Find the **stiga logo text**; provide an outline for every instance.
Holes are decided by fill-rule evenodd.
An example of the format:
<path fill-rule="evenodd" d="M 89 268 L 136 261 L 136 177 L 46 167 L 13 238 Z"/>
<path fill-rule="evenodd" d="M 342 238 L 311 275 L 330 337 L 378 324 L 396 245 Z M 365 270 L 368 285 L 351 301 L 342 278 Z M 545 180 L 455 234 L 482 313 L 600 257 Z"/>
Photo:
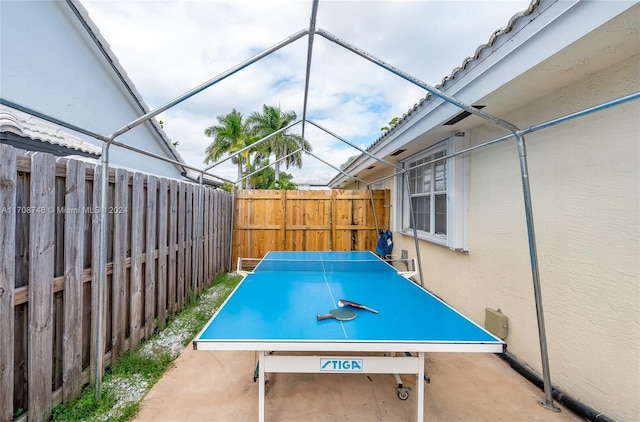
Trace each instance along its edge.
<path fill-rule="evenodd" d="M 347 359 L 325 358 L 320 358 L 320 370 L 324 372 L 363 372 L 363 359 Z"/>

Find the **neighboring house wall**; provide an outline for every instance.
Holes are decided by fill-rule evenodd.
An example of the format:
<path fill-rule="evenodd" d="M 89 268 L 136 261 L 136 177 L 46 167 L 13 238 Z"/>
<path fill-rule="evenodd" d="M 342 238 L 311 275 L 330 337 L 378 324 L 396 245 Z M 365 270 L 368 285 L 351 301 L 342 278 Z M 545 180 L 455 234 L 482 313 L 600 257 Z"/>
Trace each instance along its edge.
<path fill-rule="evenodd" d="M 142 100 L 93 24 L 86 17 L 86 12 L 78 2 L 48 1 L 26 2 L 10 1 L 0 4 L 1 50 L 0 71 L 1 79 L 0 96 L 9 101 L 101 135 L 106 136 L 125 126 L 144 114 Z M 115 140 L 179 162 L 179 157 L 160 128 L 153 122 L 138 126 Z M 122 166 L 179 179 L 182 167 L 117 147 L 113 145 L 110 149 L 110 162 Z M 90 137 L 71 132 L 75 136 L 100 147 L 102 142 Z M 91 35 L 96 35 L 109 57 L 96 44 Z M 78 7 L 83 18 L 78 18 L 73 12 L 73 7 Z M 82 23 L 87 23 L 93 29 L 89 32 Z M 109 60 L 115 60 L 115 70 Z"/>
<path fill-rule="evenodd" d="M 526 135 L 530 180 L 552 383 L 563 391 L 616 420 L 638 420 L 640 416 L 640 269 L 638 262 L 640 255 L 640 100 L 627 103 Z M 518 152 L 514 139 L 468 153 L 468 167 L 466 252 L 460 252 L 426 241 L 419 242 L 426 287 L 481 325 L 484 321 L 485 307 L 500 308 L 509 318 L 508 351 L 540 374 L 542 370 Z M 473 104 L 490 104 L 492 113 L 523 128 L 640 91 L 640 49 L 638 30 L 612 22 L 529 70 L 526 77 L 516 78 Z M 503 136 L 506 131 L 473 117 L 464 121 L 466 135 L 471 146 Z M 392 211 L 396 226 L 394 255 L 404 249 L 415 257 L 414 240 L 410 231 L 400 235 L 401 194 L 396 196 Z M 439 135 L 423 137 L 425 146 L 455 133 L 454 127 L 447 134 L 438 122 L 431 127 Z M 597 37 L 620 30 L 620 37 L 609 45 L 599 45 Z M 410 119 L 402 129 L 407 143 L 416 138 Z M 640 22 L 640 5 L 625 12 L 632 22 Z M 580 59 L 585 46 L 593 46 L 597 54 Z M 390 178 L 384 184 L 398 193 L 398 183 Z M 370 181 L 391 173 L 387 171 L 367 176 Z M 563 18 L 569 21 L 575 16 L 569 12 Z M 402 146 L 394 143 L 389 152 Z"/>

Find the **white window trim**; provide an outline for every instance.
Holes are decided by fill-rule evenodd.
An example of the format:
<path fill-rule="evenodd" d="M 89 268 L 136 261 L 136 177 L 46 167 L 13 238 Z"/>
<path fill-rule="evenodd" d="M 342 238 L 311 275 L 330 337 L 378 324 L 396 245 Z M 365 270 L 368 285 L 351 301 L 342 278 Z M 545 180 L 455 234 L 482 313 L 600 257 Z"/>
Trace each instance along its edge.
<path fill-rule="evenodd" d="M 449 158 L 447 164 L 447 235 L 430 234 L 422 231 L 416 231 L 419 239 L 442 245 L 457 251 L 468 251 L 468 195 L 469 161 L 466 153 Z M 404 160 L 402 164 L 408 166 L 409 162 L 418 160 L 423 156 L 432 154 L 444 146 L 445 154 L 449 155 L 468 147 L 469 142 L 467 133 L 458 133 Z M 410 227 L 409 207 L 406 201 L 410 195 L 405 185 L 406 181 L 404 176 L 398 178 L 396 198 L 398 209 L 402 211 L 396 214 L 396 224 L 402 234 L 413 236 L 415 231 Z"/>

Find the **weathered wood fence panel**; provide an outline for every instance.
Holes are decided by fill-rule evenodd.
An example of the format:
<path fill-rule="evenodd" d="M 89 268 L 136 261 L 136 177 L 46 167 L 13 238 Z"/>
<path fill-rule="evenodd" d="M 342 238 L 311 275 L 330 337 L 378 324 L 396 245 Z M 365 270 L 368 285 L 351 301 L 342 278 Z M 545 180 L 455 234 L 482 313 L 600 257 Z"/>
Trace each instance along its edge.
<path fill-rule="evenodd" d="M 97 324 L 96 303 L 101 183 L 101 168 L 77 160 L 59 159 L 44 153 L 26 153 L 0 144 L 0 421 L 11 421 L 18 412 L 26 411 L 29 422 L 46 420 L 53 406 L 77 398 L 83 386 L 94 380 Z M 191 296 L 210 286 L 216 275 L 229 269 L 230 217 L 231 198 L 228 193 L 190 183 L 118 169 L 110 169 L 107 193 L 107 260 L 103 328 L 104 366 L 152 335 L 155 329 L 164 327 L 168 319 L 181 309 Z M 195 256 L 199 247 L 200 254 L 196 264 Z"/>
<path fill-rule="evenodd" d="M 262 258 L 266 252 L 273 250 L 374 250 L 377 244 L 376 221 L 378 229 L 387 229 L 389 225 L 389 208 L 390 194 L 388 190 L 360 191 L 332 190 L 284 191 L 241 190 L 236 193 L 234 210 L 233 255 L 234 262 L 238 257 L 249 258 Z"/>

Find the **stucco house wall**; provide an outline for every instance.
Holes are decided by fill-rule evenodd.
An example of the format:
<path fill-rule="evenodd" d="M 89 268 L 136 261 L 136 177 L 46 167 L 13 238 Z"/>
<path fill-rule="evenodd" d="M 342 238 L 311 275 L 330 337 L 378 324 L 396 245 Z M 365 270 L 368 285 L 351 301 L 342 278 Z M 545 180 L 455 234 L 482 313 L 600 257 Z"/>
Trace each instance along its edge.
<path fill-rule="evenodd" d="M 87 13 L 79 2 L 51 1 L 7 1 L 0 4 L 0 53 L 0 96 L 8 101 L 100 135 L 107 136 L 145 114 L 148 108 Z M 154 120 L 137 127 L 115 140 L 164 157 L 181 162 L 181 158 L 162 129 Z M 129 168 L 179 179 L 184 170 L 181 166 L 156 159 L 112 145 L 109 157 L 111 163 Z M 102 142 L 89 136 L 66 130 L 71 135 L 102 148 Z"/>
<path fill-rule="evenodd" d="M 640 299 L 638 260 L 640 256 L 638 218 L 640 214 L 638 182 L 639 178 L 638 104 L 630 103 L 526 136 L 528 159 L 552 380 L 554 384 L 594 407 L 621 420 L 632 420 L 638 417 L 640 329 Z M 541 374 L 540 353 L 521 185 L 515 143 L 510 141 L 470 155 L 469 222 L 469 253 L 460 253 L 426 242 L 420 243 L 426 286 L 479 323 L 484 322 L 484 307 L 502 310 L 509 318 L 508 350 Z M 611 72 L 607 71 L 535 102 L 507 117 L 513 121 L 538 110 L 562 114 L 565 106 L 559 98 L 579 98 L 585 87 L 597 87 L 597 81 L 606 77 L 611 84 Z M 627 83 L 635 72 L 635 85 L 640 87 L 638 56 L 614 68 L 618 83 Z M 396 235 L 396 248 L 414 251 L 413 238 Z M 481 132 L 478 140 L 472 133 L 473 143 L 488 140 Z M 581 107 L 591 105 L 579 100 Z"/>
<path fill-rule="evenodd" d="M 636 100 L 525 135 L 552 383 L 564 392 L 616 420 L 638 420 L 640 416 L 640 224 L 640 101 Z M 466 155 L 468 178 L 466 190 L 466 247 L 460 251 L 420 239 L 419 244 L 425 287 L 480 324 L 484 324 L 485 308 L 499 309 L 509 317 L 508 351 L 541 375 L 542 370 L 518 151 L 514 139 L 475 150 Z M 487 104 L 491 113 L 525 128 L 640 91 L 640 47 L 639 38 L 640 5 L 627 3 L 628 8 L 608 22 L 599 23 L 565 48 L 531 66 L 525 72 L 481 96 L 467 98 L 475 104 Z M 444 115 L 438 115 L 435 106 L 416 117 L 409 117 L 394 142 L 374 144 L 373 149 L 389 153 L 400 148 L 416 148 L 412 141 L 426 147 L 463 129 L 470 147 L 505 135 L 505 130 L 471 116 L 455 127 L 443 128 Z M 397 180 L 385 179 L 385 188 L 393 189 L 394 255 L 405 249 L 415 258 L 414 240 L 410 229 L 402 233 L 402 205 Z M 595 15 L 594 2 L 577 10 L 563 10 L 560 20 L 566 22 Z M 500 66 L 498 62 L 485 75 L 477 77 L 475 83 L 489 87 Z M 553 38 L 553 31 L 570 31 L 568 25 L 549 25 L 535 36 Z M 531 38 L 521 41 L 518 63 L 522 63 L 535 40 Z M 373 181 L 392 173 L 386 169 L 359 176 Z M 341 188 L 360 187 L 341 178 L 334 179 Z M 351 168 L 365 169 L 370 163 L 356 160 Z M 471 84 L 459 92 L 462 97 L 479 87 Z"/>

